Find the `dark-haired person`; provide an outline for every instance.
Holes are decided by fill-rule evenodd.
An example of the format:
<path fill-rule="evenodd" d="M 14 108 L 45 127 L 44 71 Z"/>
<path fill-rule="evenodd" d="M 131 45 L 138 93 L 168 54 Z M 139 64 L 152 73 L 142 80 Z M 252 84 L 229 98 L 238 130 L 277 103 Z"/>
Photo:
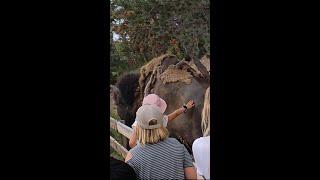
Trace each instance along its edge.
<path fill-rule="evenodd" d="M 165 118 L 159 107 L 151 105 L 143 105 L 136 111 L 137 123 L 135 132 L 139 143 L 129 151 L 125 160 L 135 171 L 139 179 L 196 179 L 197 177 L 191 156 L 185 147 L 177 140 L 173 138 L 168 138 L 169 132 L 163 124 Z"/>
<path fill-rule="evenodd" d="M 134 180 L 137 179 L 136 175 L 134 171 L 131 166 L 130 166 L 126 163 L 122 161 L 116 159 L 112 157 L 110 157 L 110 179 L 113 180 L 121 180 L 125 179 L 132 180 L 130 179 Z"/>

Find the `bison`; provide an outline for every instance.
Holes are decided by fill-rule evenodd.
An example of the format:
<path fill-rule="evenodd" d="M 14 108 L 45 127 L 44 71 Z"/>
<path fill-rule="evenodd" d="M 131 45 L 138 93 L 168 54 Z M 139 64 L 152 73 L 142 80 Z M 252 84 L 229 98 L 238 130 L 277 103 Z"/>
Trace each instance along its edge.
<path fill-rule="evenodd" d="M 168 114 L 179 108 L 190 99 L 194 100 L 195 104 L 194 108 L 181 115 L 176 119 L 168 124 L 168 129 L 171 137 L 175 137 L 182 143 L 185 145 L 189 152 L 191 152 L 192 143 L 197 138 L 202 137 L 201 126 L 201 113 L 203 106 L 205 91 L 210 84 L 208 77 L 208 71 L 204 72 L 202 71 L 209 69 L 201 64 L 203 63 L 183 60 L 179 61 L 174 55 L 164 55 L 150 61 L 148 64 L 140 68 L 140 72 L 133 72 L 122 75 L 118 80 L 116 86 L 111 86 L 112 97 L 117 107 L 117 111 L 120 118 L 124 120 L 127 126 L 131 126 L 135 119 L 135 114 L 137 110 L 141 105 L 144 96 L 150 93 L 154 93 L 158 95 L 167 102 L 167 108 L 165 114 Z M 199 63 L 203 66 L 198 70 L 193 67 L 198 67 Z"/>

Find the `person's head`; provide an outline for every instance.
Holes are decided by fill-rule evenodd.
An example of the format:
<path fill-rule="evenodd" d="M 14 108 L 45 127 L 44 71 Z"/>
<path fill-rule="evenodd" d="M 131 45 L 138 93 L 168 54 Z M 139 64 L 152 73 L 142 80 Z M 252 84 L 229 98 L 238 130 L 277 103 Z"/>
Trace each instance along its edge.
<path fill-rule="evenodd" d="M 139 143 L 144 144 L 154 144 L 164 140 L 168 138 L 169 134 L 168 130 L 163 126 L 164 116 L 160 109 L 155 106 L 151 105 L 143 105 L 137 110 L 136 114 L 137 120 L 137 125 L 135 128 L 135 132 Z"/>
<path fill-rule="evenodd" d="M 153 105 L 159 107 L 162 113 L 164 113 L 167 107 L 167 106 L 166 102 L 157 95 L 155 94 L 150 94 L 145 97 L 144 97 L 142 105 Z"/>
<path fill-rule="evenodd" d="M 202 112 L 202 119 L 201 124 L 202 132 L 204 137 L 209 136 L 210 136 L 210 87 L 206 89 L 204 100 L 204 104 Z"/>
<path fill-rule="evenodd" d="M 110 179 L 113 180 L 131 179 L 137 179 L 137 178 L 136 174 L 134 170 L 131 166 L 124 162 L 114 158 L 110 156 Z"/>

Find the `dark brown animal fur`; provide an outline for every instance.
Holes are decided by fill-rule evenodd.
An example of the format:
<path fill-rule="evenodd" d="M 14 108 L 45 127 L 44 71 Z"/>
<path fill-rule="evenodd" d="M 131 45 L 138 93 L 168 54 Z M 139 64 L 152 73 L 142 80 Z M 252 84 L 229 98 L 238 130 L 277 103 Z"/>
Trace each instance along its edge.
<path fill-rule="evenodd" d="M 139 90 L 138 86 L 139 86 L 138 82 L 140 75 L 137 73 L 129 73 L 122 75 L 118 80 L 118 81 L 116 85 L 119 91 L 119 93 L 118 94 L 114 94 L 114 100 L 117 106 L 117 110 L 118 114 L 122 120 L 125 120 L 125 124 L 130 127 L 134 121 L 136 109 L 141 106 L 141 104 L 137 99 L 139 96 Z"/>

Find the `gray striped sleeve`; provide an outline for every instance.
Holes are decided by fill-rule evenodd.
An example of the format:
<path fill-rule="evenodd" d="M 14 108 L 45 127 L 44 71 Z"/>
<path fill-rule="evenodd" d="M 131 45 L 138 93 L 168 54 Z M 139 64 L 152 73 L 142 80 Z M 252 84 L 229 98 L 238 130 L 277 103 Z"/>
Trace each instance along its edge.
<path fill-rule="evenodd" d="M 190 167 L 194 167 L 191 155 L 189 153 L 185 147 L 183 146 L 184 151 L 184 155 L 185 159 L 184 157 L 183 167 L 185 168 Z"/>

